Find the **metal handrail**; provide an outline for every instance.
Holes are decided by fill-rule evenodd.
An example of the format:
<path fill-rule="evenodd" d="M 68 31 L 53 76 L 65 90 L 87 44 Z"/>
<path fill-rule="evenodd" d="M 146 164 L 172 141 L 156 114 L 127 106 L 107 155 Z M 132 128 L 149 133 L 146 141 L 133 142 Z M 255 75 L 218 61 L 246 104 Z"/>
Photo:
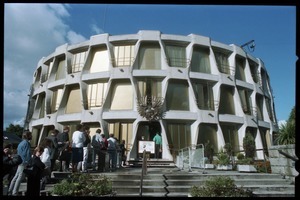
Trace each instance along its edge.
<path fill-rule="evenodd" d="M 147 163 L 146 150 L 143 151 L 143 156 L 142 169 L 141 173 L 140 186 L 140 191 L 139 196 L 142 197 L 143 183 L 143 178 L 145 174 L 146 176 L 147 172 Z"/>

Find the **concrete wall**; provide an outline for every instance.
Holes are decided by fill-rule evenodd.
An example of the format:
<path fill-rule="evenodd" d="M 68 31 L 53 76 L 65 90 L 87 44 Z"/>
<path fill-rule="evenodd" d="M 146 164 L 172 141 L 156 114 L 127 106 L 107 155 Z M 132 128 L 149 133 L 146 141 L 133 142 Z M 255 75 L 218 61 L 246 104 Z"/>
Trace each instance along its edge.
<path fill-rule="evenodd" d="M 278 150 L 282 150 L 283 152 L 288 154 L 296 158 L 297 158 L 295 152 L 295 146 L 294 144 L 292 145 L 283 145 L 271 146 L 269 149 L 269 161 L 270 159 L 272 173 L 279 174 L 283 174 L 287 176 L 298 176 L 298 173 L 295 168 L 295 161 L 294 161 L 291 159 L 285 157 L 284 155 L 280 154 Z"/>

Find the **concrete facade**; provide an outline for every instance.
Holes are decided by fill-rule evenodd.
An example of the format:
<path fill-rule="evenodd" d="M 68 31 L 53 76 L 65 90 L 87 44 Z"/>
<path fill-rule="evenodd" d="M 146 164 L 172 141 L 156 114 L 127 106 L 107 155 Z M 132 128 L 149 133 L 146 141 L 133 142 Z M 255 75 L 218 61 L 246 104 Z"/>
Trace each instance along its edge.
<path fill-rule="evenodd" d="M 91 36 L 90 40 L 74 45 L 67 44 L 57 47 L 54 52 L 40 60 L 34 73 L 25 125 L 33 132 L 32 144 L 36 145 L 45 137 L 51 129 L 55 128 L 61 131 L 64 125 L 70 126 L 71 130 L 70 137 L 77 123 L 83 123 L 90 126 L 93 134 L 100 126 L 105 134 L 114 133 L 117 138 L 126 141 L 127 155 L 127 160 L 139 158 L 138 146 L 140 140 L 151 141 L 157 131 L 161 132 L 163 142 L 161 159 L 174 160 L 179 149 L 189 146 L 194 146 L 210 141 L 214 146 L 216 152 L 227 143 L 231 143 L 236 151 L 242 150 L 242 141 L 245 134 L 250 132 L 255 138 L 257 149 L 267 149 L 273 144 L 272 137 L 278 130 L 270 79 L 263 61 L 248 54 L 240 47 L 234 44 L 228 45 L 213 41 L 208 37 L 192 34 L 186 36 L 166 34 L 156 31 L 141 30 L 137 34 L 119 35 L 114 36 L 107 34 Z M 159 109 L 164 113 L 163 118 L 156 121 L 149 121 L 138 113 L 139 99 L 152 96 L 161 100 L 163 106 Z M 264 158 L 264 151 L 258 151 L 256 156 L 259 160 Z M 151 108 L 155 106 L 152 101 Z"/>

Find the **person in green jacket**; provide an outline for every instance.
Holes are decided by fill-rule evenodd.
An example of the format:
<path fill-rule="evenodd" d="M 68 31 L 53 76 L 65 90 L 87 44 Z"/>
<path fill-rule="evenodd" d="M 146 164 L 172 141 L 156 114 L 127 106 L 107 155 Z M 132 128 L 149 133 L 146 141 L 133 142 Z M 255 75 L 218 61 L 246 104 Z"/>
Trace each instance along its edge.
<path fill-rule="evenodd" d="M 157 158 L 161 157 L 158 155 L 160 155 L 160 151 L 162 146 L 162 139 L 161 135 L 157 132 L 153 139 L 153 140 L 155 143 L 155 158 L 159 159 Z"/>

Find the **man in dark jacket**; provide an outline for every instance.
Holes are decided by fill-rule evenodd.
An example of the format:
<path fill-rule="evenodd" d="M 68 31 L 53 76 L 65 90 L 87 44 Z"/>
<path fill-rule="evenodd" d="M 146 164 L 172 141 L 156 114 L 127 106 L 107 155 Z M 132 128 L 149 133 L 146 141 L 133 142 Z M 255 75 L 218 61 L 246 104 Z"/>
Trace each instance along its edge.
<path fill-rule="evenodd" d="M 14 175 L 16 171 L 16 167 L 20 164 L 22 163 L 22 159 L 20 155 L 15 154 L 15 155 L 12 154 L 11 147 L 13 145 L 8 145 L 4 147 L 3 152 L 3 157 L 2 178 L 8 174 L 9 174 L 8 180 L 9 182 Z"/>
<path fill-rule="evenodd" d="M 70 127 L 66 126 L 63 128 L 63 132 L 57 135 L 58 143 L 59 144 L 63 144 L 59 149 L 59 158 L 60 164 L 59 171 L 69 171 L 69 167 L 71 158 L 71 151 L 69 151 L 69 144 L 70 146 L 69 139 L 69 128 Z"/>
<path fill-rule="evenodd" d="M 31 164 L 32 169 L 24 169 L 24 173 L 26 174 L 27 178 L 27 189 L 26 196 L 40 196 L 40 184 L 42 176 L 42 174 L 45 168 L 45 164 L 41 161 L 40 157 L 44 150 L 44 147 L 40 146 L 37 146 L 34 151 L 33 154 Z"/>
<path fill-rule="evenodd" d="M 63 146 L 63 144 L 58 142 L 57 136 L 59 132 L 57 129 L 54 129 L 50 131 L 50 135 L 47 137 L 52 140 L 52 149 L 50 157 L 51 163 L 51 170 L 52 172 L 55 168 L 55 164 L 57 159 L 58 159 L 59 155 L 59 147 Z"/>

